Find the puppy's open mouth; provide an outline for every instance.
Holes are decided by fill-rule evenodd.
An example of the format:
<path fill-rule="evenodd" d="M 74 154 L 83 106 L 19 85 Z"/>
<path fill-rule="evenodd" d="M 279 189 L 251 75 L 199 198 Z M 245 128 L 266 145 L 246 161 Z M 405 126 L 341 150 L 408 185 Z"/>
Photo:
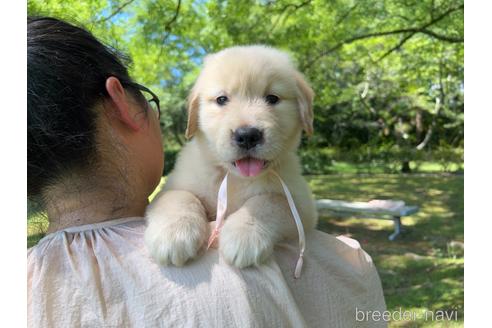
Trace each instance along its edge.
<path fill-rule="evenodd" d="M 251 157 L 244 157 L 244 158 L 237 160 L 233 162 L 233 166 L 237 168 L 242 176 L 248 177 L 252 177 L 256 176 L 262 172 L 262 170 L 266 168 L 268 164 L 268 161 Z"/>

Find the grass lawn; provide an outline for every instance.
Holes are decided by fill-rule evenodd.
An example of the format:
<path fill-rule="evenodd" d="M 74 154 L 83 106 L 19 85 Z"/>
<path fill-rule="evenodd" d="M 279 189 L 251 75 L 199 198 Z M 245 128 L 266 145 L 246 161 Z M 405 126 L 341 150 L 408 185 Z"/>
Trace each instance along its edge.
<path fill-rule="evenodd" d="M 421 211 L 415 215 L 402 220 L 408 231 L 401 239 L 391 242 L 386 239 L 393 229 L 391 221 L 350 218 L 343 219 L 321 216 L 319 228 L 331 234 L 343 234 L 359 240 L 362 246 L 372 257 L 380 274 L 386 299 L 388 310 L 396 312 L 400 309 L 417 313 L 423 319 L 414 321 L 390 323 L 390 327 L 463 327 L 464 291 L 464 259 L 463 255 L 464 221 L 463 176 L 449 175 L 398 175 L 336 176 L 326 175 L 307 177 L 317 198 L 326 198 L 365 201 L 375 198 L 386 198 L 401 199 L 410 204 L 420 205 Z M 458 322 L 449 322 L 424 320 L 424 311 L 458 310 Z"/>
<path fill-rule="evenodd" d="M 375 174 L 377 175 L 330 175 L 308 176 L 307 178 L 317 198 L 366 201 L 375 198 L 388 198 L 405 200 L 408 204 L 420 205 L 421 209 L 419 213 L 402 221 L 409 231 L 399 240 L 391 242 L 386 238 L 393 230 L 391 221 L 368 219 L 347 218 L 341 219 L 322 214 L 320 218 L 319 229 L 335 235 L 343 234 L 359 240 L 362 246 L 372 257 L 378 269 L 383 285 L 388 311 L 412 311 L 420 318 L 419 320 L 391 322 L 389 327 L 463 327 L 464 289 L 464 261 L 462 244 L 464 239 L 464 202 L 463 197 L 464 179 L 462 175 L 445 175 L 441 174 L 409 175 Z M 28 247 L 34 245 L 42 236 L 48 224 L 42 215 L 33 215 L 28 220 Z M 439 311 L 458 311 L 458 321 L 449 322 L 424 320 L 424 311 Z"/>

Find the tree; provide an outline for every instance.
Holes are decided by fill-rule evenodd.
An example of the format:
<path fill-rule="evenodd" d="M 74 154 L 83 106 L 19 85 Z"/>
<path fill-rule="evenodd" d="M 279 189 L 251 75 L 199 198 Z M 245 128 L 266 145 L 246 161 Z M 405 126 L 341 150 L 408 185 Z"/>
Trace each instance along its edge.
<path fill-rule="evenodd" d="M 167 137 L 173 143 L 182 144 L 186 119 L 185 102 L 189 91 L 205 55 L 233 45 L 264 43 L 289 51 L 316 90 L 315 111 L 316 132 L 314 138 L 304 143 L 312 147 L 337 147 L 341 149 L 368 148 L 390 149 L 400 154 L 405 169 L 408 161 L 423 151 L 442 147 L 462 147 L 463 141 L 464 96 L 463 59 L 464 54 L 463 19 L 464 1 L 438 0 L 390 0 L 386 1 L 352 0 L 323 1 L 319 0 L 169 1 L 143 0 L 126 0 L 54 1 L 28 0 L 28 14 L 48 14 L 80 22 L 108 43 L 128 53 L 134 60 L 131 72 L 135 79 L 155 90 L 160 97 L 164 113 L 162 123 Z"/>

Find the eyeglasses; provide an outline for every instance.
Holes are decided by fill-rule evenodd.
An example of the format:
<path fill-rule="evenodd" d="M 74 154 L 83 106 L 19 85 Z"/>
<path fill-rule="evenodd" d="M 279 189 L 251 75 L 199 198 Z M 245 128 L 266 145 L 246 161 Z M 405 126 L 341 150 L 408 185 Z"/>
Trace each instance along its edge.
<path fill-rule="evenodd" d="M 124 85 L 132 87 L 140 91 L 146 92 L 147 93 L 151 95 L 151 99 L 147 99 L 147 103 L 148 102 L 150 107 L 156 112 L 157 112 L 158 118 L 159 120 L 161 116 L 160 103 L 159 99 L 155 93 L 154 93 L 148 88 L 144 86 L 137 83 L 124 81 L 121 81 L 122 85 Z"/>

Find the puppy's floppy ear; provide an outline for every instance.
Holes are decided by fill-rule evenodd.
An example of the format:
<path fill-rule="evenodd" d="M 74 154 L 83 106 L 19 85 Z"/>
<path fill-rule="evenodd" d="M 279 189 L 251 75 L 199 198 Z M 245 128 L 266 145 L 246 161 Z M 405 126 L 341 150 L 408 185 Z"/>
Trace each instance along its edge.
<path fill-rule="evenodd" d="M 200 102 L 198 88 L 199 83 L 201 75 L 200 74 L 192 89 L 188 98 L 188 113 L 187 126 L 185 136 L 188 139 L 192 138 L 198 128 L 198 115 Z M 204 57 L 203 61 L 205 67 L 211 60 L 211 59 L 215 57 L 215 54 L 209 54 Z"/>
<path fill-rule="evenodd" d="M 313 110 L 313 103 L 314 93 L 302 74 L 298 72 L 295 72 L 296 82 L 298 92 L 297 96 L 301 119 L 303 127 L 308 136 L 311 136 L 313 132 L 313 121 L 314 117 Z"/>
<path fill-rule="evenodd" d="M 198 127 L 198 120 L 199 100 L 199 96 L 196 85 L 195 85 L 192 90 L 188 98 L 188 111 L 187 126 L 185 134 L 186 138 L 189 139 L 194 135 Z"/>

